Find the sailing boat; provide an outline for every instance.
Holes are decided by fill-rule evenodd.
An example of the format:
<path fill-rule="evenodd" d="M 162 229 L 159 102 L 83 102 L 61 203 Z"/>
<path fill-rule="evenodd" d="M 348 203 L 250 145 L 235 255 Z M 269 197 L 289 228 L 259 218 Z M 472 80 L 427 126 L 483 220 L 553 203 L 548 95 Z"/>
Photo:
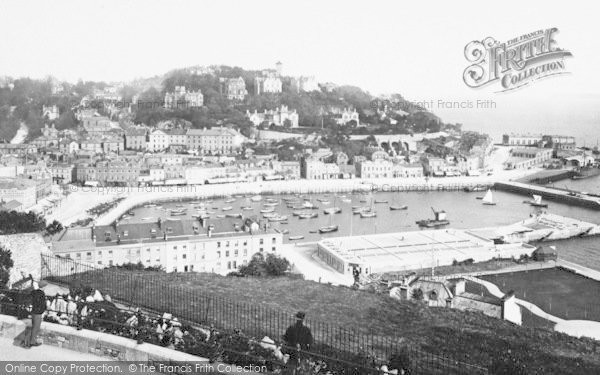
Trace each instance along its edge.
<path fill-rule="evenodd" d="M 491 189 L 488 189 L 485 195 L 482 200 L 482 203 L 485 205 L 495 205 L 497 204 L 493 201 L 493 197 Z"/>
<path fill-rule="evenodd" d="M 529 202 L 530 205 L 536 207 L 547 208 L 548 206 L 548 204 L 544 203 L 542 203 L 542 197 L 539 195 L 533 195 L 533 199 L 535 200 Z"/>
<path fill-rule="evenodd" d="M 335 232 L 338 231 L 339 227 L 336 225 L 332 225 L 332 221 L 333 215 L 330 215 L 329 221 L 329 225 L 324 227 L 320 227 L 318 231 L 322 234 L 325 233 Z M 325 210 L 326 212 L 324 213 L 329 213 Z M 336 212 L 332 212 L 330 213 L 334 213 Z M 337 207 L 332 207 L 335 208 Z M 341 208 L 340 211 L 341 213 Z"/>

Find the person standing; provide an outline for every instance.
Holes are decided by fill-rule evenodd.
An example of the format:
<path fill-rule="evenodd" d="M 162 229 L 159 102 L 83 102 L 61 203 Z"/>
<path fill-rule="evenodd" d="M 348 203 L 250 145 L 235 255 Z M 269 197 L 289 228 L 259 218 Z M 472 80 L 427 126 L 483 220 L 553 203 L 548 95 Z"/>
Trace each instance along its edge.
<path fill-rule="evenodd" d="M 310 349 L 313 344 L 313 337 L 310 328 L 304 325 L 305 313 L 303 312 L 299 312 L 295 315 L 296 323 L 288 327 L 283 337 L 287 351 L 290 357 L 288 363 L 288 367 L 292 369 L 294 374 L 299 364 L 299 354 L 301 350 L 306 351 Z"/>
<path fill-rule="evenodd" d="M 31 297 L 31 319 L 32 321 L 30 335 L 26 335 L 23 344 L 24 348 L 30 348 L 33 346 L 38 346 L 42 344 L 37 341 L 37 339 L 41 326 L 42 316 L 46 309 L 46 296 L 44 292 L 41 288 L 47 284 L 43 281 L 39 282 L 32 280 L 32 287 L 33 289 L 30 295 Z"/>

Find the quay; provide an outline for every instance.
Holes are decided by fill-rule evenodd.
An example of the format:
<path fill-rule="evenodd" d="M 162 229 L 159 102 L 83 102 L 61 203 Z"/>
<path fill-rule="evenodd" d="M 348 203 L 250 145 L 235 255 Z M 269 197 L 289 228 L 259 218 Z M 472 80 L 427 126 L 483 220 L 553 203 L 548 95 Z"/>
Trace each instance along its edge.
<path fill-rule="evenodd" d="M 493 185 L 495 189 L 530 196 L 534 194 L 542 196 L 543 199 L 550 200 L 593 209 L 600 210 L 600 198 L 583 192 L 578 192 L 570 190 L 535 185 L 518 182 L 510 181 L 508 182 L 497 182 Z"/>

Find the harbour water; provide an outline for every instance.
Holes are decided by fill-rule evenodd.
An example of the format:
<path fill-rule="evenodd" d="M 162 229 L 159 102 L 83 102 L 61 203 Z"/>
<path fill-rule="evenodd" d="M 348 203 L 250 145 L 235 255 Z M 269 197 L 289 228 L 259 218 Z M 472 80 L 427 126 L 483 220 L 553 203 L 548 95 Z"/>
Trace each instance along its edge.
<path fill-rule="evenodd" d="M 513 224 L 528 217 L 536 212 L 536 208 L 522 202 L 531 199 L 524 196 L 494 190 L 493 194 L 496 205 L 483 205 L 481 200 L 475 198 L 483 196 L 486 192 L 383 192 L 372 194 L 325 194 L 303 195 L 302 197 L 319 208 L 309 211 L 318 213 L 318 217 L 313 219 L 301 219 L 297 216 L 293 216 L 293 209 L 287 207 L 284 199 L 294 197 L 290 195 L 263 196 L 262 201 L 254 202 L 248 197 L 235 197 L 234 201 L 223 199 L 204 200 L 198 201 L 215 213 L 208 215 L 214 219 L 219 215 L 240 213 L 246 216 L 259 218 L 266 222 L 259 210 L 265 209 L 266 198 L 271 198 L 280 203 L 273 207 L 277 214 L 288 216 L 287 222 L 270 222 L 270 226 L 277 229 L 290 231 L 284 237 L 286 243 L 289 236 L 304 236 L 303 241 L 316 241 L 325 237 L 420 230 L 415 222 L 419 220 L 433 218 L 432 208 L 446 211 L 451 228 L 466 229 Z M 159 218 L 175 220 L 189 218 L 196 214 L 198 203 L 182 202 L 161 204 L 157 207 L 139 207 L 133 210 L 134 215 L 121 222 L 133 222 L 155 221 Z M 600 215 L 594 210 L 548 201 L 549 207 L 542 209 L 548 212 L 600 224 Z M 352 206 L 371 207 L 378 215 L 372 218 L 364 218 L 352 214 Z M 317 228 L 329 225 L 338 225 L 339 231 L 320 235 Z M 325 215 L 324 210 L 335 206 L 342 208 L 341 214 Z M 187 214 L 179 216 L 171 216 L 170 211 L 185 208 Z M 390 205 L 408 205 L 407 210 L 390 210 Z M 568 181 L 574 185 L 588 180 Z M 242 207 L 252 207 L 252 210 L 242 210 Z M 231 206 L 231 210 L 224 211 L 223 208 Z M 328 203 L 320 202 L 327 199 Z M 385 201 L 388 203 L 374 203 Z"/>

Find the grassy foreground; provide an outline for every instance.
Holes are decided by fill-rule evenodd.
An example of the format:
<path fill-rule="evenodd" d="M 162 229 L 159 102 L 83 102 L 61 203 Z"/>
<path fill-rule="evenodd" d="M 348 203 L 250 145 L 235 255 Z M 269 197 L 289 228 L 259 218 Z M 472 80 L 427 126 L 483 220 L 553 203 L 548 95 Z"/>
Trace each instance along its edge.
<path fill-rule="evenodd" d="M 114 297 L 136 301 L 161 311 L 170 311 L 179 316 L 187 309 L 202 310 L 196 299 L 188 299 L 190 295 L 215 296 L 254 306 L 264 306 L 291 314 L 298 310 L 306 311 L 308 318 L 383 337 L 399 337 L 404 344 L 419 347 L 426 351 L 489 368 L 491 374 L 600 374 L 600 350 L 597 346 L 598 342 L 590 339 L 578 339 L 546 329 L 519 327 L 507 322 L 487 317 L 480 313 L 459 311 L 443 308 L 429 308 L 418 303 L 392 300 L 389 296 L 302 280 L 285 278 L 263 279 L 226 277 L 210 274 L 187 273 L 183 274 L 141 271 L 135 272 L 125 272 L 92 271 L 75 276 L 70 282 L 87 284 L 111 293 Z M 231 314 L 239 314 L 236 308 L 224 307 L 220 319 L 233 319 Z M 506 361 L 508 357 L 513 366 L 510 372 L 500 366 L 499 359 Z M 515 372 L 515 367 L 522 368 L 522 372 Z"/>

